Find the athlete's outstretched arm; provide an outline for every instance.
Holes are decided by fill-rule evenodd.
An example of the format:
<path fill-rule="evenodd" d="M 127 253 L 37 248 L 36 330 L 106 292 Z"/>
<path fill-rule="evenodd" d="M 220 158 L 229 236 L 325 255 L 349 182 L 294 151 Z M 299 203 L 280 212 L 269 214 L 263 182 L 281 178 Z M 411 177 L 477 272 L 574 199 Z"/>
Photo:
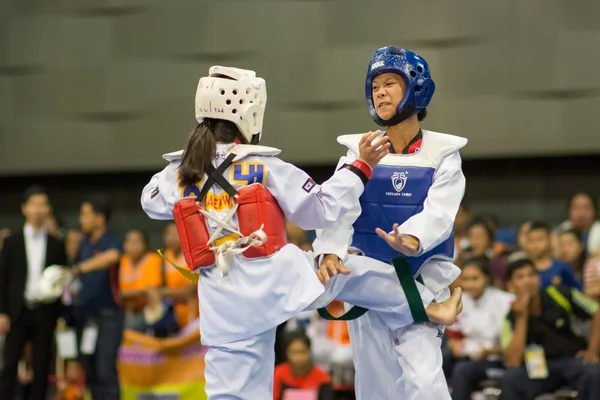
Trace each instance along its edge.
<path fill-rule="evenodd" d="M 270 172 L 267 176 L 266 187 L 277 200 L 287 219 L 306 230 L 320 229 L 332 226 L 346 214 L 358 206 L 358 199 L 364 190 L 364 186 L 370 177 L 371 172 L 368 165 L 358 166 L 360 161 L 336 171 L 332 177 L 321 185 L 316 184 L 308 174 L 291 164 L 286 163 L 274 157 L 269 163 Z"/>
<path fill-rule="evenodd" d="M 347 253 L 352 241 L 354 231 L 353 224 L 360 215 L 362 210 L 359 202 L 356 202 L 353 208 L 341 216 L 338 221 L 329 227 L 322 229 L 316 230 L 316 238 L 313 243 L 313 247 L 315 256 L 320 256 L 328 254 L 333 254 L 337 255 L 339 259 L 343 259 Z M 341 157 L 335 170 L 337 170 L 346 164 L 352 163 L 356 158 L 350 150 L 347 156 Z"/>
<path fill-rule="evenodd" d="M 380 131 L 368 133 L 362 136 L 358 147 L 359 159 L 344 165 L 334 173 L 332 177 L 321 185 L 317 185 L 306 173 L 293 165 L 284 162 L 276 158 L 271 159 L 270 172 L 267 176 L 267 188 L 277 200 L 285 215 L 288 219 L 303 229 L 307 230 L 327 228 L 339 220 L 342 216 L 356 207 L 359 198 L 372 174 L 372 168 L 377 165 L 382 158 L 389 154 L 389 137 L 380 137 Z"/>

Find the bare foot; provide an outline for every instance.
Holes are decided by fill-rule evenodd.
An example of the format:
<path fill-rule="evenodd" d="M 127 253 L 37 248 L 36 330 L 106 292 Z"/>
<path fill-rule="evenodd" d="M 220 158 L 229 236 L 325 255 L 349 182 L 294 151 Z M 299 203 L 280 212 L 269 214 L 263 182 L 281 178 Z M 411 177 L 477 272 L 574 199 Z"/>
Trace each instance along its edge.
<path fill-rule="evenodd" d="M 463 307 L 462 302 L 462 290 L 460 287 L 455 289 L 450 298 L 442 303 L 432 303 L 427 307 L 426 312 L 431 322 L 438 323 L 444 325 L 451 325 L 455 323 L 457 315 L 461 312 Z"/>

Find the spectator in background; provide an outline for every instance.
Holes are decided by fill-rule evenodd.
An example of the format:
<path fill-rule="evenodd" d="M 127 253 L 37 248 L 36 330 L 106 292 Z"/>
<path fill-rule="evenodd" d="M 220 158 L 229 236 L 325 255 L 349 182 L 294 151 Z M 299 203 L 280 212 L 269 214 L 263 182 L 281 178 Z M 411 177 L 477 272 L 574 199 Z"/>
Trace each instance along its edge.
<path fill-rule="evenodd" d="M 0 374 L 0 395 L 3 399 L 12 400 L 15 394 L 18 372 L 18 364 L 23 356 L 27 341 L 31 342 L 31 369 L 34 373 L 28 395 L 33 399 L 45 399 L 47 394 L 48 380 L 51 365 L 54 330 L 61 308 L 60 300 L 49 303 L 40 301 L 38 283 L 46 267 L 53 264 L 66 265 L 65 247 L 62 242 L 47 233 L 44 225 L 51 209 L 48 196 L 44 189 L 37 185 L 26 190 L 23 196 L 21 210 L 26 220 L 22 230 L 6 238 L 0 257 L 0 335 L 6 335 L 3 358 L 4 367 Z"/>
<path fill-rule="evenodd" d="M 191 282 L 169 263 L 163 260 L 162 265 L 162 285 L 159 294 L 162 298 L 172 302 L 174 305 L 175 318 L 179 327 L 183 328 L 193 321 L 197 319 L 199 313 L 198 302 L 197 285 Z M 163 238 L 165 248 L 164 255 L 170 260 L 179 266 L 185 267 L 186 263 L 182 251 L 181 244 L 175 222 L 167 223 L 164 231 Z"/>
<path fill-rule="evenodd" d="M 61 240 L 64 240 L 66 234 L 66 230 L 63 225 L 61 221 L 57 218 L 55 214 L 52 214 L 48 216 L 45 226 L 49 234 Z"/>
<path fill-rule="evenodd" d="M 80 351 L 80 360 L 85 372 L 86 384 L 90 389 L 93 400 L 111 400 L 120 398 L 120 389 L 116 367 L 118 350 L 123 336 L 123 313 L 121 309 L 117 283 L 118 265 L 122 249 L 122 240 L 108 229 L 107 225 L 110 219 L 111 211 L 107 198 L 99 196 L 83 202 L 80 209 L 80 222 L 82 231 L 85 235 L 81 243 L 73 272 L 79 277 L 80 287 L 74 302 L 74 309 L 80 341 L 86 332 L 91 337 L 96 336 L 96 340 L 85 344 L 89 351 Z"/>
<path fill-rule="evenodd" d="M 467 231 L 467 235 L 469 246 L 463 255 L 465 259 L 484 256 L 490 258 L 494 257 L 493 250 L 494 233 L 491 227 L 481 218 L 475 218 L 468 224 Z"/>
<path fill-rule="evenodd" d="M 541 278 L 542 289 L 552 285 L 561 284 L 582 290 L 582 284 L 577 280 L 573 271 L 570 265 L 562 261 L 552 258 L 550 228 L 546 223 L 540 222 L 533 222 L 528 233 L 526 255 L 533 263 Z"/>
<path fill-rule="evenodd" d="M 495 287 L 504 288 L 506 268 L 508 261 L 508 251 L 497 249 L 497 251 L 494 250 L 494 232 L 492 227 L 482 218 L 474 218 L 470 223 L 467 230 L 470 247 L 463 253 L 463 260 L 472 258 L 486 256 L 490 261 L 492 283 Z"/>
<path fill-rule="evenodd" d="M 508 368 L 502 382 L 502 398 L 508 400 L 532 400 L 541 394 L 554 392 L 566 384 L 578 391 L 580 400 L 600 400 L 600 366 L 597 361 L 600 348 L 600 314 L 598 304 L 586 297 L 576 289 L 560 285 L 542 289 L 540 279 L 532 262 L 528 260 L 520 260 L 510 264 L 508 271 L 509 287 L 516 297 L 506 318 L 502 331 L 502 345 L 505 363 Z M 593 319 L 591 337 L 589 342 L 575 334 L 571 325 L 571 319 L 573 315 L 583 319 Z M 543 350 L 536 353 L 531 345 L 537 345 Z M 523 364 L 524 360 L 530 365 L 530 374 Z M 543 360 L 548 368 L 543 368 Z"/>
<path fill-rule="evenodd" d="M 562 232 L 558 235 L 558 247 L 559 260 L 560 260 L 570 265 L 574 273 L 576 278 L 579 282 L 583 282 L 583 269 L 586 259 L 584 244 L 578 232 L 570 229 Z"/>
<path fill-rule="evenodd" d="M 445 331 L 448 337 L 448 351 L 444 351 L 444 368 L 452 390 L 452 398 L 458 400 L 470 400 L 472 392 L 476 390 L 478 383 L 486 379 L 486 370 L 493 368 L 503 368 L 501 360 L 500 333 L 504 317 L 509 310 L 513 296 L 490 285 L 491 279 L 489 261 L 486 257 L 481 256 L 464 262 L 458 284 L 463 288 L 463 311 L 457 318 L 457 323 Z"/>
<path fill-rule="evenodd" d="M 600 302 L 600 258 L 596 257 L 588 260 L 584 267 L 584 286 L 585 294 L 589 296 L 599 302 Z"/>
<path fill-rule="evenodd" d="M 289 243 L 296 245 L 296 246 L 301 247 L 308 242 L 309 242 L 308 237 L 308 232 L 304 230 L 295 224 L 288 220 L 286 220 L 286 230 L 288 238 Z"/>
<path fill-rule="evenodd" d="M 10 229 L 4 228 L 5 229 L 0 229 L 0 251 L 2 251 L 4 240 L 11 235 L 11 233 Z"/>
<path fill-rule="evenodd" d="M 119 277 L 119 287 L 125 311 L 125 329 L 129 329 L 145 333 L 148 329 L 143 311 L 146 305 L 148 292 L 151 288 L 157 288 L 161 286 L 162 282 L 161 276 L 162 260 L 158 254 L 149 251 L 149 245 L 147 235 L 140 230 L 135 229 L 127 232 L 125 236 L 124 243 L 123 254 L 120 260 Z"/>
<path fill-rule="evenodd" d="M 68 262 L 71 266 L 75 261 L 79 252 L 79 248 L 84 236 L 80 231 L 73 229 L 69 229 L 65 237 L 65 244 Z"/>
<path fill-rule="evenodd" d="M 533 221 L 529 220 L 525 220 L 520 222 L 517 226 L 517 243 L 519 251 L 524 253 L 527 246 L 527 240 L 529 231 L 531 227 Z"/>
<path fill-rule="evenodd" d="M 331 382 L 331 377 L 324 371 L 313 365 L 311 354 L 311 340 L 301 331 L 287 332 L 286 339 L 286 355 L 287 361 L 275 367 L 273 398 L 275 400 L 286 400 L 286 391 L 302 390 L 305 391 L 312 391 L 318 394 L 318 400 L 334 400 Z"/>
<path fill-rule="evenodd" d="M 557 245 L 560 232 L 567 230 L 572 229 L 580 233 L 581 240 L 585 245 L 586 253 L 591 254 L 596 254 L 600 249 L 600 221 L 596 220 L 597 216 L 597 203 L 595 198 L 590 194 L 586 192 L 576 192 L 569 198 L 568 205 L 568 219 L 553 230 L 553 244 Z"/>
<path fill-rule="evenodd" d="M 456 255 L 455 258 L 460 259 L 463 251 L 469 247 L 469 242 L 467 232 L 469 224 L 471 219 L 471 215 L 464 201 L 460 205 L 457 214 L 455 218 L 454 226 L 455 250 Z"/>

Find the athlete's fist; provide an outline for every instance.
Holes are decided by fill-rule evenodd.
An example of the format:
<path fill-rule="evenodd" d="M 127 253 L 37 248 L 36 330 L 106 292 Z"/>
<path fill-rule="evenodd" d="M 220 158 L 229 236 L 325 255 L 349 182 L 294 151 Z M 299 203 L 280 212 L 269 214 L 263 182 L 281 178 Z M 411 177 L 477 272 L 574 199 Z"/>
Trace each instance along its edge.
<path fill-rule="evenodd" d="M 346 275 L 351 272 L 341 264 L 339 259 L 337 255 L 333 254 L 329 254 L 324 257 L 318 270 L 317 271 L 317 275 L 320 281 L 324 284 L 328 284 L 331 278 L 339 273 Z"/>
<path fill-rule="evenodd" d="M 373 169 L 380 161 L 384 157 L 388 154 L 390 145 L 388 136 L 384 136 L 378 139 L 376 138 L 381 134 L 381 130 L 364 134 L 359 143 L 359 155 L 360 159 L 368 164 Z"/>

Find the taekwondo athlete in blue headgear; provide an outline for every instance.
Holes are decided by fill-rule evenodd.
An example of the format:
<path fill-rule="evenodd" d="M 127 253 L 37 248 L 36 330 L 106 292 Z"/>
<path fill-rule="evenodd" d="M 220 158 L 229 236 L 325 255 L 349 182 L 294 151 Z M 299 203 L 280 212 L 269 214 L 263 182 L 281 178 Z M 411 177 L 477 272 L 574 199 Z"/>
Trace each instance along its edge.
<path fill-rule="evenodd" d="M 389 46 L 376 51 L 368 67 L 365 90 L 368 109 L 375 122 L 387 130 L 380 135 L 388 135 L 391 145 L 390 152 L 373 171 L 373 176 L 360 198 L 360 206 L 345 215 L 336 226 L 319 231 L 313 246 L 316 254 L 322 256 L 319 274 L 326 280 L 342 268 L 340 261 L 348 251 L 394 264 L 407 295 L 414 291 L 415 281 L 423 282 L 439 302 L 447 299 L 451 293 L 448 288 L 461 272 L 452 262 L 454 254 L 453 223 L 465 190 L 465 179 L 462 171 L 459 150 L 467 144 L 466 138 L 420 129 L 421 124 L 436 88 L 427 63 L 422 57 L 406 49 Z M 423 321 L 398 330 L 391 330 L 375 312 L 362 310 L 365 315 L 348 322 L 356 370 L 356 390 L 358 399 L 444 400 L 450 397 L 442 369 L 441 341 L 444 330 L 443 326 L 429 322 L 423 312 L 419 297 L 415 294 L 411 310 L 416 321 Z M 338 142 L 348 147 L 348 154 L 340 159 L 340 166 L 356 160 L 360 134 L 338 136 Z M 456 292 L 452 297 L 456 300 L 457 309 L 461 308 L 460 294 Z"/>

